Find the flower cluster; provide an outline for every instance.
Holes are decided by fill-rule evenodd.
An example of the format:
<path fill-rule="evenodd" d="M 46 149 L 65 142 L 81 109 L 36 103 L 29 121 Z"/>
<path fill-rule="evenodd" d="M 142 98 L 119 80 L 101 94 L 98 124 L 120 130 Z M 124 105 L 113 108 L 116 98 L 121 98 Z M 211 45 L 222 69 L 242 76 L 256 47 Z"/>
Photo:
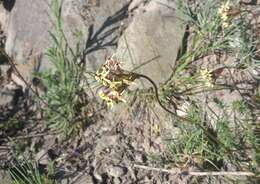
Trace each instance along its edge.
<path fill-rule="evenodd" d="M 229 27 L 230 23 L 229 22 L 229 11 L 231 10 L 230 3 L 231 2 L 227 1 L 226 2 L 222 4 L 218 11 L 220 15 L 223 22 L 222 24 L 223 28 L 225 28 Z"/>
<path fill-rule="evenodd" d="M 116 102 L 116 103 L 121 102 L 126 102 L 123 98 L 122 96 L 127 87 L 132 84 L 133 81 L 137 78 L 138 78 L 138 75 L 134 73 L 128 72 L 122 69 L 121 64 L 118 60 L 113 57 L 115 56 L 110 56 L 101 67 L 102 68 L 98 69 L 96 73 L 95 78 L 102 86 L 99 92 L 98 93 L 101 99 L 102 99 L 106 102 L 108 106 L 113 107 L 113 103 Z"/>
<path fill-rule="evenodd" d="M 204 69 L 200 71 L 201 76 L 206 86 L 211 88 L 214 87 L 213 80 L 211 72 L 207 69 Z"/>

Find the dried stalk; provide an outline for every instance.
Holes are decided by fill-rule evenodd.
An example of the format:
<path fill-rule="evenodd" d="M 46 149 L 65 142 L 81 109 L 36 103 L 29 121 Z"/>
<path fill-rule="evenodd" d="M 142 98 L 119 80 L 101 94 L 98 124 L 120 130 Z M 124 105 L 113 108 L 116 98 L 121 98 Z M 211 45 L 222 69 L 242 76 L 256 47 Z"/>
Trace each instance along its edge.
<path fill-rule="evenodd" d="M 178 168 L 174 168 L 169 170 L 169 169 L 158 168 L 141 165 L 134 164 L 134 167 L 137 168 L 152 171 L 168 173 L 168 174 L 181 175 L 199 176 L 255 176 L 255 174 L 251 172 L 236 171 L 232 172 L 234 171 L 227 172 L 229 171 L 221 171 L 203 172 L 196 172 L 184 170 L 182 170 Z"/>

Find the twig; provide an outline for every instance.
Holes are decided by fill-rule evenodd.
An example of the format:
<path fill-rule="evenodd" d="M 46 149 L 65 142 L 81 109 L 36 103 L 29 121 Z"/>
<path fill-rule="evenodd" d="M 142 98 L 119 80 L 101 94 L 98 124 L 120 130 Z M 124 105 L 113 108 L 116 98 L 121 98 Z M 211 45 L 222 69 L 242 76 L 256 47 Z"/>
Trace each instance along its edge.
<path fill-rule="evenodd" d="M 180 116 L 175 112 L 170 110 L 162 104 L 162 103 L 159 97 L 157 85 L 155 83 L 152 79 L 145 75 L 140 74 L 136 73 L 135 73 L 139 78 L 143 78 L 149 81 L 153 86 L 155 91 L 155 95 L 158 102 L 161 107 L 166 111 L 174 116 L 180 120 L 181 120 L 188 123 L 192 123 L 200 127 L 204 132 L 213 142 L 222 146 L 226 149 L 226 151 L 230 153 L 230 152 L 234 150 L 231 150 L 227 147 L 218 139 L 204 128 L 201 124 L 197 123 L 196 123 L 191 119 L 187 117 L 184 117 Z M 176 106 L 176 105 L 177 104 L 173 105 Z"/>
<path fill-rule="evenodd" d="M 255 176 L 255 174 L 251 172 L 236 171 L 232 172 L 225 171 L 221 171 L 203 172 L 195 172 L 184 170 L 182 170 L 178 168 L 174 168 L 169 170 L 169 169 L 158 168 L 141 165 L 134 164 L 135 169 L 136 168 L 148 170 L 150 171 L 163 172 L 176 175 L 182 175 L 199 176 Z"/>
<path fill-rule="evenodd" d="M 54 135 L 59 134 L 62 132 L 60 131 L 53 131 L 55 132 L 51 132 L 41 133 L 29 135 L 21 136 L 12 137 L 8 138 L 4 138 L 0 139 L 1 140 L 5 140 L 8 139 L 6 140 L 13 139 L 25 139 L 29 138 L 42 137 L 48 135 Z"/>
<path fill-rule="evenodd" d="M 10 150 L 11 149 L 10 146 L 0 146 L 0 150 Z"/>
<path fill-rule="evenodd" d="M 59 134 L 62 132 L 60 131 L 54 131 L 56 132 L 51 132 L 41 133 L 29 135 L 21 136 L 14 137 L 12 138 L 19 139 L 24 139 L 28 138 L 41 137 L 48 135 L 54 135 Z"/>

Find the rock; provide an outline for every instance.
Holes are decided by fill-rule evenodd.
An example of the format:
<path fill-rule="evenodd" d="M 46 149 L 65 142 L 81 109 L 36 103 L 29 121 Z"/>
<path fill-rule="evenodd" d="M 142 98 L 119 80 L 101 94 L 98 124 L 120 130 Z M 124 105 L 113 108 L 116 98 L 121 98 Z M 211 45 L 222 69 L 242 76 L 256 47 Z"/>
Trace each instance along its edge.
<path fill-rule="evenodd" d="M 108 176 L 109 175 L 113 177 L 118 178 L 122 176 L 126 173 L 127 169 L 119 166 L 109 166 L 107 169 Z"/>
<path fill-rule="evenodd" d="M 8 65 L 0 65 L 0 78 L 3 77 L 5 79 L 7 79 L 9 76 L 8 77 L 9 73 L 11 67 Z M 2 85 L 1 82 L 0 85 Z"/>
<path fill-rule="evenodd" d="M 72 183 L 79 184 L 94 184 L 92 177 L 93 176 L 87 175 L 83 175 L 81 176 L 74 182 Z"/>
<path fill-rule="evenodd" d="M 22 93 L 21 89 L 17 88 L 11 89 L 9 89 L 6 87 L 2 88 L 0 88 L 0 106 L 12 105 L 16 104 L 17 100 L 18 100 L 19 96 L 21 96 Z"/>
<path fill-rule="evenodd" d="M 50 158 L 49 160 L 48 152 L 45 150 L 43 149 L 37 153 L 35 157 L 35 161 L 36 159 L 40 164 L 45 165 L 47 166 L 49 162 Z"/>
<path fill-rule="evenodd" d="M 114 178 L 113 183 L 116 184 L 121 184 L 123 182 L 118 178 Z"/>
<path fill-rule="evenodd" d="M 123 22 L 127 21 L 128 15 L 128 7 L 129 3 L 125 1 L 119 0 L 100 0 L 99 6 L 91 7 L 89 8 L 88 13 L 92 18 L 92 20 L 85 21 L 88 25 L 89 33 L 88 41 L 87 39 L 85 53 L 87 54 L 86 59 L 86 64 L 88 69 L 96 70 L 105 62 L 105 58 L 111 55 L 115 52 L 119 36 L 123 30 Z"/>
<path fill-rule="evenodd" d="M 184 34 L 184 27 L 179 17 L 176 2 L 164 0 L 159 2 L 155 1 L 149 1 L 145 7 L 142 7 L 142 11 L 137 11 L 134 16 L 132 21 L 121 37 L 118 44 L 116 55 L 120 61 L 124 62 L 123 68 L 127 70 L 137 69 L 134 71 L 148 76 L 158 84 L 168 79 L 171 74 L 179 49 L 181 45 Z M 145 81 L 144 87 L 148 85 Z"/>
<path fill-rule="evenodd" d="M 6 52 L 12 57 L 13 57 L 17 64 L 28 65 L 28 68 L 22 69 L 20 70 L 26 73 L 31 73 L 33 69 L 37 67 L 35 63 L 29 63 L 29 60 L 37 55 L 40 55 L 43 50 L 48 44 L 49 36 L 48 32 L 49 28 L 48 23 L 49 18 L 48 15 L 49 11 L 45 11 L 48 9 L 48 3 L 45 1 L 21 0 L 15 2 L 14 6 L 8 18 L 7 25 L 9 26 L 5 26 L 5 30 L 7 39 L 6 41 L 5 48 Z"/>
<path fill-rule="evenodd" d="M 26 80 L 31 80 L 33 71 L 45 71 L 52 67 L 46 55 L 43 54 L 50 45 L 51 41 L 48 31 L 54 28 L 53 23 L 49 21 L 52 14 L 50 8 L 51 0 L 42 1 L 26 0 L 20 0 L 13 3 L 13 8 L 8 11 L 5 9 L 4 13 L 0 12 L 1 23 L 6 35 L 5 51 L 15 60 L 18 69 Z M 94 68 L 104 61 L 105 55 L 108 52 L 103 49 L 115 48 L 120 22 L 123 19 L 127 17 L 127 6 L 126 2 L 119 0 L 113 0 L 109 1 L 105 0 L 86 1 L 82 0 L 63 0 L 62 13 L 62 25 L 69 44 L 73 48 L 75 48 L 75 39 L 74 34 L 77 30 L 82 32 L 81 42 L 82 40 L 81 50 L 86 47 L 85 52 L 87 55 L 86 62 L 90 62 L 88 67 Z"/>
<path fill-rule="evenodd" d="M 69 179 L 67 178 L 65 178 L 61 180 L 61 184 L 69 184 Z"/>
<path fill-rule="evenodd" d="M 131 11 L 132 11 L 145 3 L 143 0 L 133 0 L 129 6 L 128 10 Z"/>
<path fill-rule="evenodd" d="M 7 38 L 6 42 L 5 47 L 6 52 L 12 57 L 18 65 L 17 67 L 22 74 L 27 80 L 31 78 L 31 73 L 40 68 L 45 69 L 52 67 L 51 66 L 47 59 L 43 54 L 45 50 L 50 44 L 50 37 L 48 31 L 54 28 L 51 24 L 49 15 L 53 15 L 52 14 L 49 7 L 48 1 L 19 0 L 15 3 L 9 17 L 5 32 Z M 63 15 L 64 28 L 69 41 L 72 40 L 68 31 L 69 28 L 83 30 L 87 29 L 85 27 L 80 29 L 78 25 L 83 25 L 83 24 L 78 17 L 75 18 L 73 13 L 69 11 L 70 15 L 69 17 L 67 9 L 72 9 L 71 4 L 67 3 L 69 1 L 64 1 L 64 17 Z M 80 20 L 75 22 L 74 17 L 76 20 Z"/>
<path fill-rule="evenodd" d="M 0 23 L 1 27 L 0 25 L 1 29 L 1 32 L 3 28 L 4 30 L 6 25 L 7 27 L 7 23 L 8 13 L 5 8 L 4 5 L 0 3 Z"/>
<path fill-rule="evenodd" d="M 137 153 L 139 152 L 135 153 L 135 162 L 138 163 L 145 163 L 147 159 L 145 155 L 146 154 L 141 153 Z"/>

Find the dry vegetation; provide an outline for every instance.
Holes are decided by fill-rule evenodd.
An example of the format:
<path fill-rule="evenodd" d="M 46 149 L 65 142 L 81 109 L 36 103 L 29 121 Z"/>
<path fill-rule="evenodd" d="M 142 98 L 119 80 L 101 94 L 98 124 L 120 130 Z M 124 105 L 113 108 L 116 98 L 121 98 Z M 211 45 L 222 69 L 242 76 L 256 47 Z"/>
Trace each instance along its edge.
<path fill-rule="evenodd" d="M 259 80 L 260 58 L 259 45 L 258 41 L 260 36 L 257 27 L 258 12 L 252 7 L 235 0 L 225 1 L 180 1 L 179 5 L 186 30 L 183 46 L 169 80 L 162 85 L 158 87 L 158 100 L 155 96 L 155 89 L 145 89 L 133 92 L 126 89 L 138 78 L 132 73 L 121 73 L 108 67 L 104 70 L 94 71 L 86 71 L 85 67 L 79 61 L 83 55 L 80 49 L 81 33 L 76 34 L 77 45 L 72 47 L 67 41 L 62 29 L 61 12 L 59 1 L 55 0 L 53 4 L 53 18 L 57 24 L 54 32 L 50 32 L 54 44 L 45 52 L 53 64 L 53 71 L 35 74 L 35 82 L 43 84 L 46 92 L 40 95 L 35 88 L 27 87 L 33 94 L 18 99 L 15 111 L 9 111 L 7 107 L 2 107 L 2 114 L 0 128 L 0 161 L 2 169 L 9 170 L 15 184 L 43 184 L 60 183 L 63 178 L 75 176 L 65 169 L 64 174 L 60 174 L 62 168 L 70 163 L 73 167 L 77 167 L 75 173 L 87 170 L 93 179 L 93 183 L 114 183 L 117 177 L 97 176 L 96 169 L 92 167 L 84 156 L 93 152 L 92 148 L 94 144 L 104 144 L 95 142 L 103 135 L 98 134 L 88 138 L 95 139 L 93 145 L 86 146 L 81 144 L 87 132 L 95 134 L 103 126 L 91 127 L 98 121 L 106 122 L 106 111 L 114 112 L 106 104 L 93 97 L 93 86 L 99 86 L 103 91 L 99 92 L 100 96 L 110 105 L 118 106 L 123 101 L 131 109 L 134 101 L 124 100 L 125 96 L 131 96 L 127 99 L 137 98 L 134 103 L 140 103 L 138 109 L 150 112 L 158 101 L 165 107 L 174 114 L 168 114 L 176 131 L 166 135 L 159 125 L 149 125 L 153 133 L 162 140 L 158 150 L 151 152 L 146 152 L 138 162 L 133 159 L 128 159 L 132 167 L 127 169 L 129 173 L 136 176 L 129 178 L 138 184 L 140 172 L 144 172 L 147 176 L 143 176 L 147 181 L 157 183 L 165 183 L 171 180 L 193 183 L 211 182 L 216 183 L 255 183 L 259 182 L 260 144 L 260 126 L 259 122 L 260 96 Z M 46 153 L 52 158 L 45 165 L 39 164 L 39 158 L 35 158 L 35 154 L 49 143 L 53 143 Z M 122 144 L 123 151 L 133 157 L 140 153 L 128 143 Z M 122 123 L 117 123 L 114 129 L 125 142 L 132 136 L 120 134 Z M 51 139 L 55 139 L 44 144 L 42 137 L 52 135 Z M 106 150 L 101 152 L 105 158 L 113 154 Z M 67 154 L 73 145 L 79 145 L 71 154 Z M 4 54 L 1 46 L 2 57 L 9 60 L 12 65 L 13 61 Z M 134 110 L 128 110 L 130 118 Z M 117 155 L 109 159 L 116 161 Z M 105 145 L 107 140 L 100 139 Z"/>

